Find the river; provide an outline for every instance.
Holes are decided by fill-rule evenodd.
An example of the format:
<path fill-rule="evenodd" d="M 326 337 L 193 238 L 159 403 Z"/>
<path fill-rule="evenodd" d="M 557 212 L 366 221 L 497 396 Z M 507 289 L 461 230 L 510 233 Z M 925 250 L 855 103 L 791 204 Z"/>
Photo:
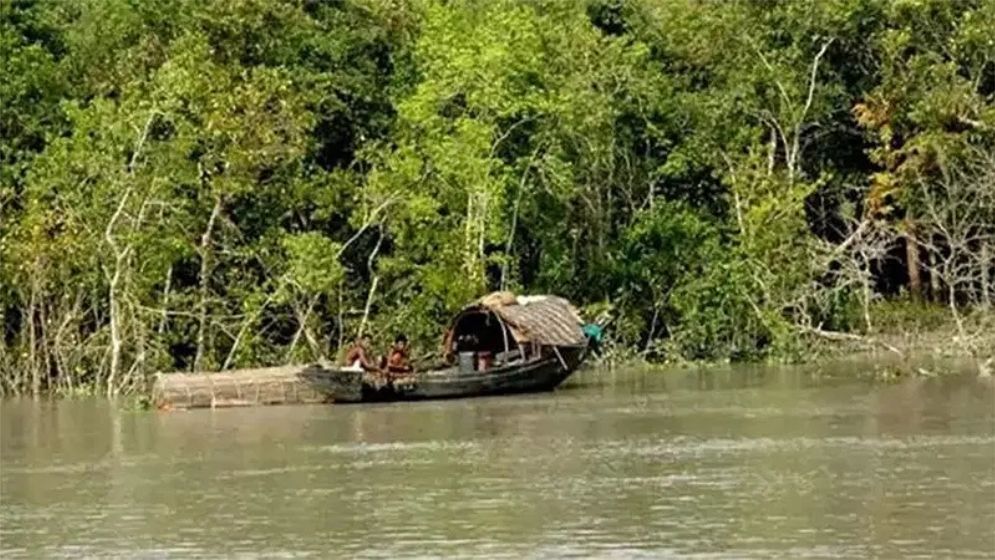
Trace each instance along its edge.
<path fill-rule="evenodd" d="M 946 376 L 881 384 L 858 380 L 851 372 L 791 368 L 737 367 L 685 371 L 584 370 L 555 393 L 470 400 L 379 405 L 297 406 L 160 413 L 122 410 L 103 400 L 43 401 L 7 400 L 0 407 L 0 551 L 3 557 L 347 557 L 452 556 L 498 558 L 582 556 L 732 558 L 995 557 L 995 381 L 969 376 Z"/>

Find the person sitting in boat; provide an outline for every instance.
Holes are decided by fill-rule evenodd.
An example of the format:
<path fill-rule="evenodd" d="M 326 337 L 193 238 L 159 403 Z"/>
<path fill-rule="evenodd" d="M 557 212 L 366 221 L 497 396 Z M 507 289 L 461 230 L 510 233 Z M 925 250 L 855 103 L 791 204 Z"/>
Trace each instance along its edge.
<path fill-rule="evenodd" d="M 344 361 L 347 369 L 355 370 L 372 371 L 377 370 L 376 361 L 371 359 L 369 349 L 370 344 L 369 337 L 365 335 L 361 335 L 356 338 L 354 342 L 347 350 Z"/>
<path fill-rule="evenodd" d="M 412 372 L 414 368 L 410 365 L 408 338 L 402 333 L 395 337 L 394 343 L 389 351 L 384 365 L 386 370 L 392 375 L 404 374 Z"/>
<path fill-rule="evenodd" d="M 475 352 L 479 346 L 479 339 L 473 334 L 463 334 L 458 337 L 456 343 L 456 350 L 458 353 L 467 352 Z"/>

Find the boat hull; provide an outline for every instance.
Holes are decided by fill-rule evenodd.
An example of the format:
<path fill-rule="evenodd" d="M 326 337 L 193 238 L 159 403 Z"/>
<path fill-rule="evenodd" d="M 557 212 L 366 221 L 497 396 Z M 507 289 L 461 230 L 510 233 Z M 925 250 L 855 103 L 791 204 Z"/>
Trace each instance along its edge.
<path fill-rule="evenodd" d="M 520 393 L 550 391 L 567 379 L 583 361 L 587 349 L 583 347 L 559 347 L 554 352 L 537 360 L 493 368 L 485 372 L 462 373 L 456 367 L 419 373 L 389 382 L 373 383 L 362 372 L 316 366 L 309 367 L 299 375 L 314 388 L 325 393 L 336 402 L 375 402 L 412 400 L 462 398 Z"/>

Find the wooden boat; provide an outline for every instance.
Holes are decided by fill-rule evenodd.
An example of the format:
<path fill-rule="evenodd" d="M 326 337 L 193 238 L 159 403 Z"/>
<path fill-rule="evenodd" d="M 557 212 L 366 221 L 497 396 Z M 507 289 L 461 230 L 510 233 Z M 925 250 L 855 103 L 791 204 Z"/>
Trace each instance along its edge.
<path fill-rule="evenodd" d="M 458 398 L 552 390 L 572 374 L 587 356 L 588 344 L 579 314 L 566 300 L 552 296 L 517 297 L 506 292 L 498 292 L 471 304 L 457 315 L 445 335 L 443 345 L 444 366 L 404 375 L 313 365 L 301 372 L 300 377 L 312 387 L 336 402 L 358 402 Z M 469 347 L 464 343 L 471 335 L 473 340 Z"/>

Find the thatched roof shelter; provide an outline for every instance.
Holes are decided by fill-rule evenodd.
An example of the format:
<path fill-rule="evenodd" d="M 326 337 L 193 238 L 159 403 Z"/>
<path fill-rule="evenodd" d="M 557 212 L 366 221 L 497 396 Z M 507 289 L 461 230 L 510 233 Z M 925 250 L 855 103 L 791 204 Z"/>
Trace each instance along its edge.
<path fill-rule="evenodd" d="M 506 349 L 513 344 L 521 345 L 532 344 L 540 346 L 577 346 L 587 344 L 582 328 L 583 321 L 578 310 L 565 299 L 550 295 L 528 296 L 516 296 L 509 292 L 495 292 L 484 297 L 463 309 L 453 320 L 444 338 L 445 354 L 453 352 L 453 343 L 460 334 L 468 333 L 478 336 L 490 336 L 493 347 L 500 340 Z"/>

